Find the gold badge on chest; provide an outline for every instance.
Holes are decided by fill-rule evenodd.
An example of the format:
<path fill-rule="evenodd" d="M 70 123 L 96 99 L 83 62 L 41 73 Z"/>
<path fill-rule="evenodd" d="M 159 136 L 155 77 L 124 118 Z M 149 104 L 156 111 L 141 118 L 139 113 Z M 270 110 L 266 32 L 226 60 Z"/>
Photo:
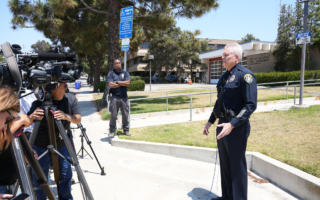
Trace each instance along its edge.
<path fill-rule="evenodd" d="M 229 80 L 230 83 L 234 81 L 235 79 L 235 75 L 232 75 Z"/>
<path fill-rule="evenodd" d="M 124 74 L 122 74 L 122 79 L 124 79 Z"/>

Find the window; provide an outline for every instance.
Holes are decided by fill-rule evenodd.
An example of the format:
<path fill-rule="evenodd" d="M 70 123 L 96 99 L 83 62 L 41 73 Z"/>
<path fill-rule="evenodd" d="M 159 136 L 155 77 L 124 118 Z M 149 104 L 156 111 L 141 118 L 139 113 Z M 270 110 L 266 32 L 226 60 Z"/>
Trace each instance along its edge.
<path fill-rule="evenodd" d="M 210 63 L 211 70 L 211 74 L 210 75 L 211 79 L 219 79 L 221 75 L 221 60 L 216 60 L 218 61 L 214 61 Z"/>
<path fill-rule="evenodd" d="M 145 49 L 149 48 L 149 44 L 151 44 L 149 42 L 145 42 L 143 43 L 142 43 L 140 47 L 141 49 Z"/>
<path fill-rule="evenodd" d="M 241 66 L 242 65 L 247 68 L 247 57 L 243 57 L 241 62 Z"/>

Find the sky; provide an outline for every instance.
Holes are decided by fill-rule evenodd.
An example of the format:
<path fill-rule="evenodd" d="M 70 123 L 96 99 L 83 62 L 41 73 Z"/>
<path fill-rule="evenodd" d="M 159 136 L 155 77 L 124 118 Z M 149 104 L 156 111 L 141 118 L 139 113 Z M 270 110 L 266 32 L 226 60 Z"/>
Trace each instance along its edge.
<path fill-rule="evenodd" d="M 187 30 L 191 31 L 200 30 L 201 34 L 198 38 L 223 39 L 241 40 L 248 32 L 263 41 L 275 41 L 277 34 L 278 20 L 280 5 L 280 0 L 218 0 L 219 7 L 216 9 L 199 18 L 190 19 L 182 18 L 177 19 L 177 26 L 183 30 Z M 52 42 L 41 33 L 33 28 L 13 30 L 11 27 L 11 21 L 12 15 L 8 6 L 8 0 L 0 0 L 0 44 L 7 42 L 14 44 L 18 44 L 22 47 L 24 52 L 31 50 L 31 45 L 35 43 L 39 40 L 44 40 L 50 43 Z M 294 4 L 296 0 L 281 0 L 281 4 Z"/>

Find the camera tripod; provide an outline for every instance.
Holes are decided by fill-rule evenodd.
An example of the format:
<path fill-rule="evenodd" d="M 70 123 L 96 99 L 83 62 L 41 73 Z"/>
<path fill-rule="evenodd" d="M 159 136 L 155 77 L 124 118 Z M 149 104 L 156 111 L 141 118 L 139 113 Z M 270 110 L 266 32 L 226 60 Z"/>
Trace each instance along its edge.
<path fill-rule="evenodd" d="M 77 154 L 77 156 L 81 153 L 81 158 L 84 158 L 84 151 L 89 155 L 91 159 L 93 159 L 92 157 L 84 147 L 84 139 L 83 139 L 84 137 L 86 141 L 94 155 L 95 158 L 101 170 L 101 175 L 106 175 L 106 173 L 104 171 L 104 167 L 101 167 L 100 163 L 91 145 L 92 142 L 89 139 L 86 133 L 86 129 L 83 127 L 81 123 L 77 125 L 77 128 L 70 128 L 73 129 L 80 129 L 81 131 L 81 136 L 80 134 L 81 140 L 81 147 Z"/>
<path fill-rule="evenodd" d="M 70 163 L 75 167 L 78 177 L 82 193 L 84 199 L 92 200 L 94 199 L 87 183 L 76 156 L 75 152 L 67 135 L 65 128 L 60 120 L 55 120 L 53 116 L 53 112 L 57 111 L 57 107 L 52 103 L 52 96 L 50 91 L 45 92 L 45 99 L 41 108 L 44 110 L 45 118 L 47 122 L 50 142 L 50 144 L 47 151 L 42 154 L 50 152 L 52 161 L 55 181 L 57 185 L 58 196 L 60 196 L 59 191 L 59 187 L 60 175 L 59 170 L 58 155 Z M 48 181 L 38 161 L 34 158 L 32 149 L 29 144 L 25 135 L 23 133 L 14 139 L 14 144 L 12 148 L 16 162 L 17 171 L 19 172 L 19 176 L 18 180 L 21 187 L 22 192 L 29 194 L 32 200 L 36 200 L 36 196 L 34 191 L 40 188 L 33 188 L 32 180 L 25 161 L 24 156 L 25 155 L 37 179 L 37 182 L 41 185 L 49 200 L 56 200 L 56 198 L 48 183 Z M 57 146 L 55 133 L 54 122 L 57 126 L 60 134 L 62 138 L 70 156 L 70 160 L 64 157 L 56 150 Z M 40 125 L 41 121 L 37 120 L 35 124 L 29 140 L 31 146 L 33 145 L 37 135 Z M 40 160 L 43 155 L 39 155 Z M 13 190 L 16 191 L 16 188 Z"/>

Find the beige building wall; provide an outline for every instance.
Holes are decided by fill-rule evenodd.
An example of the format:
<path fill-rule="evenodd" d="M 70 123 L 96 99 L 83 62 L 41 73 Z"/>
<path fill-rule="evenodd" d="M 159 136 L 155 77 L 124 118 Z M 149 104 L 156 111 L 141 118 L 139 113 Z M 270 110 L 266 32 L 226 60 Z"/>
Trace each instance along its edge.
<path fill-rule="evenodd" d="M 274 71 L 274 66 L 275 60 L 273 56 L 269 53 L 259 53 L 261 54 L 249 55 L 247 57 L 247 68 L 253 72 L 253 73 L 262 72 L 269 72 Z"/>
<path fill-rule="evenodd" d="M 311 70 L 320 70 L 320 55 L 319 48 L 316 46 L 311 46 L 310 49 L 310 58 L 314 65 L 314 68 Z"/>

